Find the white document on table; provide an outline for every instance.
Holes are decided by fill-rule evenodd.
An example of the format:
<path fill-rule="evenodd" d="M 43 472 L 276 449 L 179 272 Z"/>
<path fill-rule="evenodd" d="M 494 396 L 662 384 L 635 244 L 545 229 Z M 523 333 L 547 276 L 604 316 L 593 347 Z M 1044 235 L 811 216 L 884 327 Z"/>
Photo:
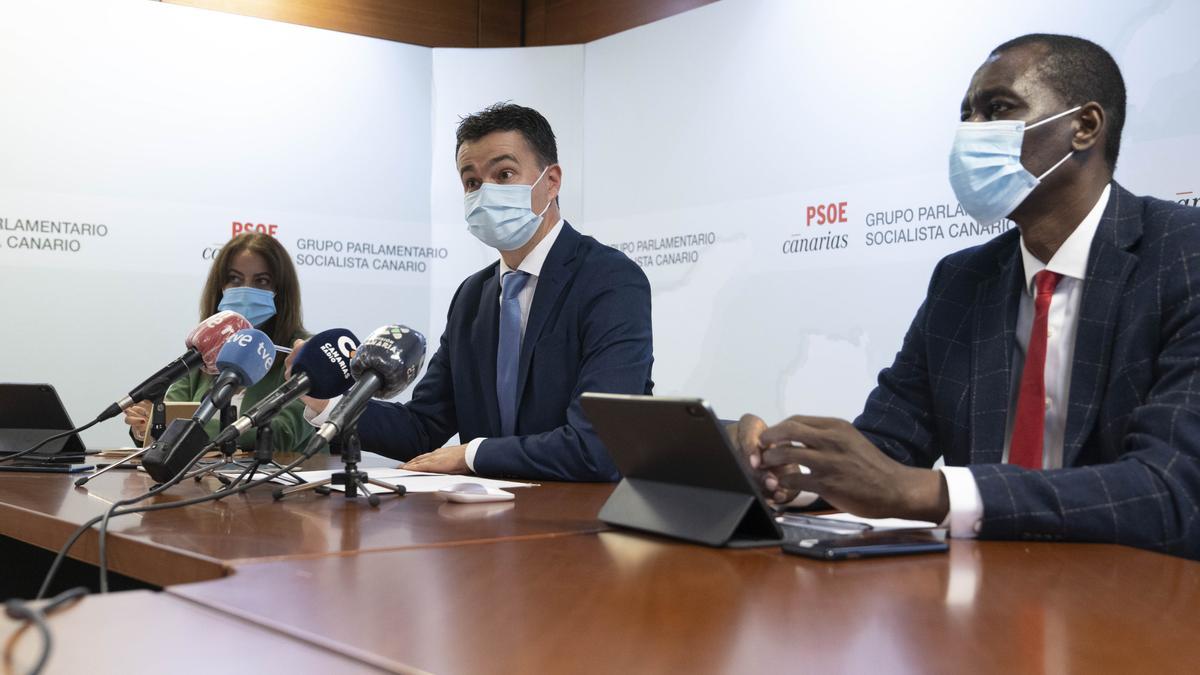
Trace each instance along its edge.
<path fill-rule="evenodd" d="M 431 493 L 448 486 L 463 483 L 475 483 L 485 487 L 502 489 L 530 487 L 537 484 L 485 478 L 475 476 L 429 473 L 413 471 L 397 468 L 389 469 L 372 468 L 364 470 L 370 478 L 393 485 L 403 485 L 408 493 Z M 327 478 L 341 469 L 297 472 L 300 477 L 307 481 L 311 482 Z M 388 493 L 386 489 L 373 485 L 368 485 L 369 492 L 379 494 Z M 330 484 L 330 489 L 343 492 L 343 487 Z"/>
<path fill-rule="evenodd" d="M 938 524 L 927 521 L 910 520 L 898 518 L 867 518 L 841 512 L 829 514 L 818 515 L 813 517 L 843 522 L 860 523 L 869 526 L 869 529 L 877 531 L 892 530 L 927 529 L 937 528 Z"/>

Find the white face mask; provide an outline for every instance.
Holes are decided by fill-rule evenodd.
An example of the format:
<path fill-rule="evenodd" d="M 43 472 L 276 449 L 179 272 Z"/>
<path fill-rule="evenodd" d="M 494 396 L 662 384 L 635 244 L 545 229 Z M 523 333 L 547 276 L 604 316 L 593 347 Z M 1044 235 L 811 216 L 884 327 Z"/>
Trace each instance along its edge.
<path fill-rule="evenodd" d="M 1073 155 L 1073 150 L 1040 176 L 1034 177 L 1020 162 L 1023 139 L 1026 131 L 1079 110 L 1081 105 L 1027 126 L 1023 120 L 979 122 L 963 122 L 958 127 L 949 159 L 949 178 L 957 198 L 967 213 L 980 224 L 990 224 L 1007 216 L 1023 202 L 1038 184 Z"/>
<path fill-rule="evenodd" d="M 477 190 L 464 195 L 465 218 L 470 232 L 486 245 L 501 251 L 509 251 L 521 248 L 533 237 L 542 221 L 542 217 L 550 205 L 551 199 L 539 214 L 532 211 L 532 191 L 551 166 L 547 166 L 532 185 L 504 185 L 484 182 Z"/>

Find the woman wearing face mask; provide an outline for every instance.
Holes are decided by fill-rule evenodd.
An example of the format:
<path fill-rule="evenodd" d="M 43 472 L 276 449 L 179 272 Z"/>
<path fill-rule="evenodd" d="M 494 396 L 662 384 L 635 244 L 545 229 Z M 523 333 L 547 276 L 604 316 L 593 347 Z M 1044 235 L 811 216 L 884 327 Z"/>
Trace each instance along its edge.
<path fill-rule="evenodd" d="M 225 309 L 239 313 L 257 328 L 268 334 L 276 345 L 291 345 L 295 339 L 305 339 L 310 336 L 303 327 L 298 277 L 289 254 L 275 238 L 261 233 L 245 233 L 230 239 L 215 258 L 202 292 L 200 304 L 201 320 Z M 270 423 L 275 450 L 292 450 L 307 442 L 314 430 L 303 418 L 303 404 L 297 401 L 285 407 Z M 172 385 L 165 396 L 167 402 L 200 402 L 208 392 L 214 377 L 197 370 Z M 284 358 L 278 357 L 266 377 L 234 398 L 234 404 L 241 410 L 247 410 L 284 382 Z M 125 419 L 134 440 L 141 444 L 147 429 L 151 406 L 147 400 L 126 409 Z M 238 446 L 243 449 L 253 449 L 256 435 L 253 429 L 240 436 Z M 215 418 L 205 427 L 211 436 L 219 431 L 219 420 Z"/>

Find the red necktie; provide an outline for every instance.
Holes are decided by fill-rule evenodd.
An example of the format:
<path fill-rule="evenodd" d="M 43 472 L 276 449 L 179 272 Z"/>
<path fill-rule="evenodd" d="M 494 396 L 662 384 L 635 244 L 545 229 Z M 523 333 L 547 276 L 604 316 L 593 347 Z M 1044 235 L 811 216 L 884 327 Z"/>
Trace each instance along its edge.
<path fill-rule="evenodd" d="M 1045 378 L 1048 314 L 1053 292 L 1060 278 L 1059 274 L 1044 270 L 1035 275 L 1034 281 L 1036 289 L 1035 316 L 1027 348 L 1019 392 L 1016 415 L 1010 446 L 1009 463 L 1032 469 L 1043 469 L 1043 449 L 1046 405 Z"/>

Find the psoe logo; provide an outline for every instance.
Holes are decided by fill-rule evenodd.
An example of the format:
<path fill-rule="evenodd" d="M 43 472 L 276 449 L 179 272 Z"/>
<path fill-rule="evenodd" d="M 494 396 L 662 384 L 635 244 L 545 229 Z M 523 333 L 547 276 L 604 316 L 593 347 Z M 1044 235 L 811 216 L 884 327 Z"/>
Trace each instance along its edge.
<path fill-rule="evenodd" d="M 848 222 L 846 201 L 806 206 L 806 226 L 818 225 L 819 226 L 837 224 L 843 224 Z"/>
<path fill-rule="evenodd" d="M 231 230 L 231 237 L 247 232 L 258 232 L 272 236 L 276 236 L 278 231 L 278 225 L 274 224 L 266 224 L 260 223 L 232 221 Z"/>
<path fill-rule="evenodd" d="M 1178 203 L 1187 206 L 1200 207 L 1200 195 L 1193 191 L 1186 191 L 1184 192 L 1178 192 L 1175 194 L 1175 198 Z"/>

